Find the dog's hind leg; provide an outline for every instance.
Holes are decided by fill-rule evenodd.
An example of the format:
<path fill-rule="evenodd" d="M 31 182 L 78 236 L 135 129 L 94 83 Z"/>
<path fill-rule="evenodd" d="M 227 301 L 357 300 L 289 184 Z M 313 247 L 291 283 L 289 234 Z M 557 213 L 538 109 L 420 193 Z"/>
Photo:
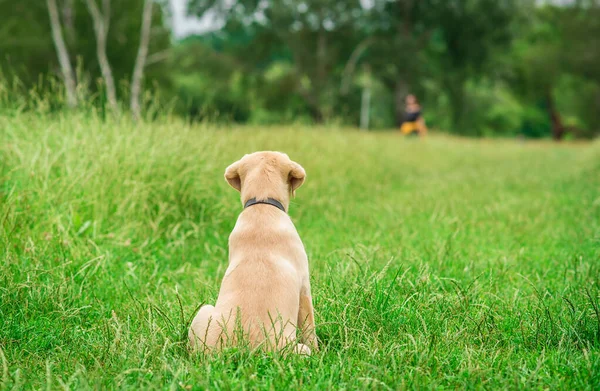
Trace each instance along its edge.
<path fill-rule="evenodd" d="M 307 345 L 312 349 L 317 350 L 318 348 L 318 342 L 315 330 L 314 311 L 310 291 L 310 287 L 309 282 L 302 290 L 300 294 L 298 318 L 297 323 L 299 334 L 299 341 Z"/>
<path fill-rule="evenodd" d="M 210 323 L 216 321 L 213 317 L 214 306 L 210 305 L 204 305 L 199 310 L 192 322 L 188 334 L 189 340 L 192 350 L 203 350 L 207 348 L 207 340 Z"/>

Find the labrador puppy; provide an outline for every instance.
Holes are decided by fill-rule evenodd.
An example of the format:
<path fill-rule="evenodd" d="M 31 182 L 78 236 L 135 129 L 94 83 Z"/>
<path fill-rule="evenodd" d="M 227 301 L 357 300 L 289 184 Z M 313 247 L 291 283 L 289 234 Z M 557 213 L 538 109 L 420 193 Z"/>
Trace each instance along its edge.
<path fill-rule="evenodd" d="M 240 192 L 243 209 L 229 238 L 229 264 L 222 282 L 215 306 L 209 305 L 202 306 L 192 322 L 188 335 L 192 349 L 204 351 L 239 344 L 242 337 L 254 348 L 269 350 L 279 350 L 289 346 L 297 353 L 306 354 L 317 348 L 307 255 L 302 242 L 288 214 L 290 199 L 305 180 L 305 170 L 285 154 L 277 152 L 255 152 L 230 165 L 225 172 L 225 178 L 232 187 Z"/>

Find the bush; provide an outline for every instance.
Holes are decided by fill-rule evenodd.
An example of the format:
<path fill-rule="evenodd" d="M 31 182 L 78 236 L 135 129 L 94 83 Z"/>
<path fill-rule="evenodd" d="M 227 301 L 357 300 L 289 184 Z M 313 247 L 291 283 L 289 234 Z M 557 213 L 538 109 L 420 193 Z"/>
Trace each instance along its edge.
<path fill-rule="evenodd" d="M 520 133 L 526 137 L 537 138 L 547 137 L 551 132 L 551 124 L 548 116 L 544 109 L 534 107 L 526 106 L 523 111 L 521 125 Z"/>

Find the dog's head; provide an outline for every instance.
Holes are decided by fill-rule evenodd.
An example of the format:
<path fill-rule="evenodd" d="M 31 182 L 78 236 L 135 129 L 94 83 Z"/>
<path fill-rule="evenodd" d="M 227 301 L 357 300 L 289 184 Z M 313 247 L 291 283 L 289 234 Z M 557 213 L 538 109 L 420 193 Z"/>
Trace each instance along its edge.
<path fill-rule="evenodd" d="M 286 153 L 265 151 L 248 154 L 238 161 L 230 165 L 225 172 L 225 178 L 230 185 L 241 193 L 242 204 L 253 197 L 260 201 L 272 197 L 285 205 L 287 211 L 291 196 L 295 196 L 295 192 L 303 183 L 306 176 L 305 170 L 297 163 L 291 160 Z"/>

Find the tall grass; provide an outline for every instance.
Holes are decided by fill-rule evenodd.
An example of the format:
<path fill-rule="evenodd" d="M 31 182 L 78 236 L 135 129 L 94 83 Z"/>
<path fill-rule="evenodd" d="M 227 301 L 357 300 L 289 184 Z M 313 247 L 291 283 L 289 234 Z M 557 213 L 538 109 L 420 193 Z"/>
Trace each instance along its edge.
<path fill-rule="evenodd" d="M 81 112 L 13 111 L 0 120 L 0 389 L 57 389 L 116 388 L 129 389 L 306 389 L 505 388 L 600 389 L 600 146 L 596 144 L 561 145 L 432 137 L 426 140 L 404 140 L 393 134 L 372 134 L 332 128 L 278 127 L 263 129 L 247 127 L 219 128 L 167 118 L 137 125 L 123 117 L 105 119 L 93 109 Z M 307 178 L 289 211 L 309 252 L 318 333 L 322 350 L 310 358 L 257 354 L 240 348 L 209 357 L 190 356 L 185 345 L 185 331 L 197 305 L 215 300 L 227 261 L 227 237 L 241 208 L 238 196 L 223 180 L 224 167 L 248 152 L 267 149 L 284 151 L 306 168 Z"/>

